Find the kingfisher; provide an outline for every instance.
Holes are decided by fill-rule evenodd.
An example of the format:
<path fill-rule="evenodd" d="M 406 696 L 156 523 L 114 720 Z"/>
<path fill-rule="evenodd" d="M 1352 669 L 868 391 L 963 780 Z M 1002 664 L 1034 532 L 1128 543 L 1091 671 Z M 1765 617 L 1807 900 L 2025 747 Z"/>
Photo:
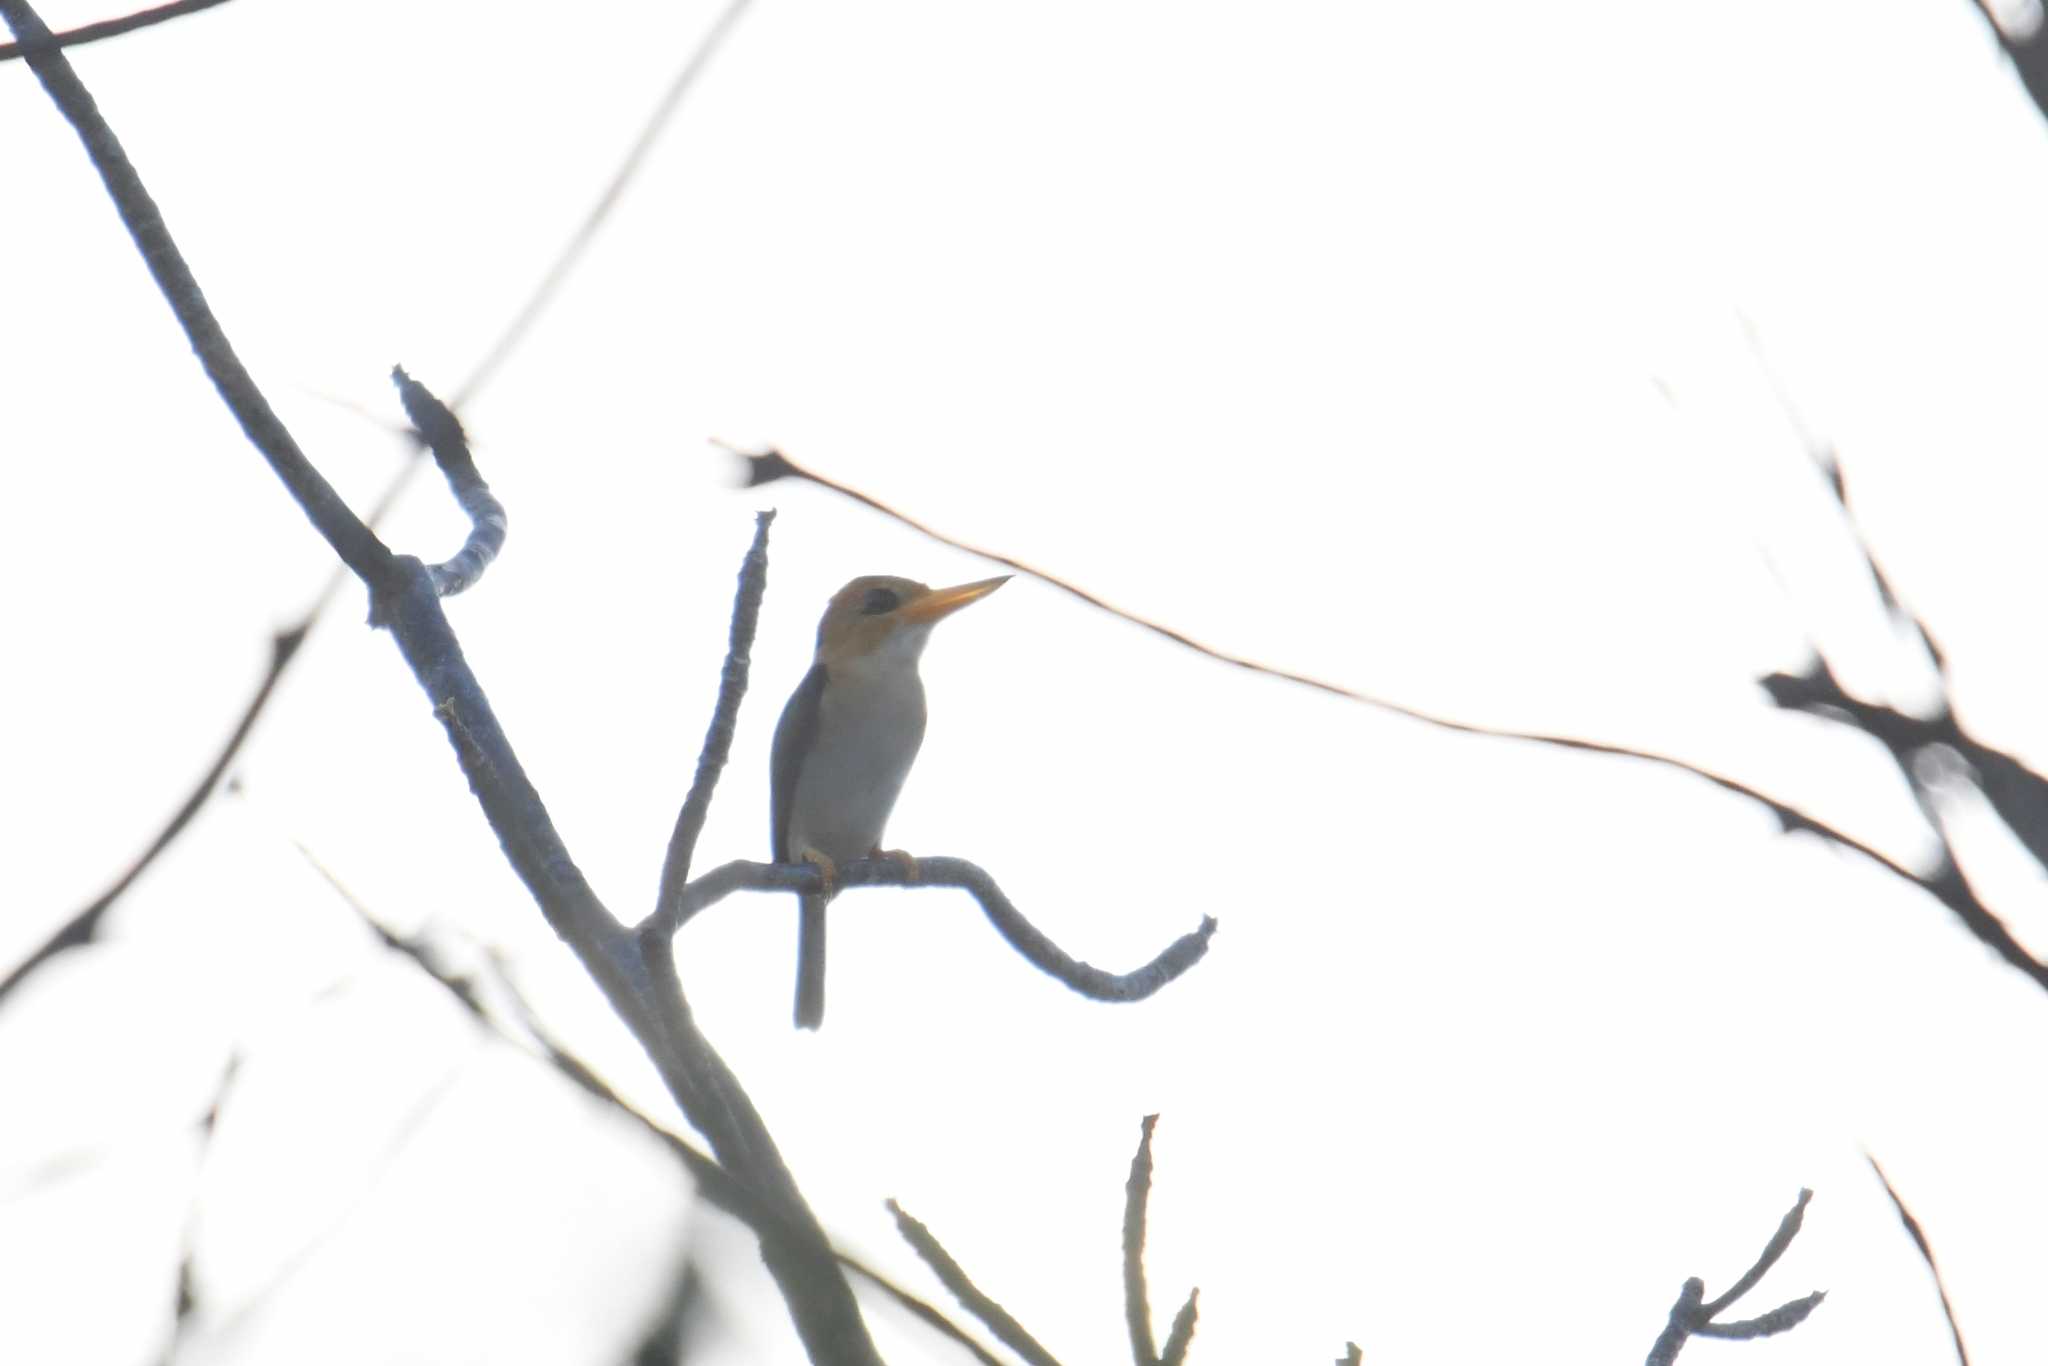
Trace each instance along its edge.
<path fill-rule="evenodd" d="M 813 665 L 786 704 L 776 729 L 771 751 L 771 832 L 775 862 L 809 862 L 821 869 L 823 891 L 801 896 L 794 1020 L 798 1028 L 818 1029 L 824 1010 L 825 917 L 838 863 L 884 854 L 882 832 L 921 745 L 926 725 L 926 704 L 917 664 L 935 623 L 993 592 L 1011 577 L 1006 575 L 936 590 L 911 579 L 889 576 L 856 577 L 832 596 L 820 620 Z M 908 854 L 887 853 L 913 867 Z"/>

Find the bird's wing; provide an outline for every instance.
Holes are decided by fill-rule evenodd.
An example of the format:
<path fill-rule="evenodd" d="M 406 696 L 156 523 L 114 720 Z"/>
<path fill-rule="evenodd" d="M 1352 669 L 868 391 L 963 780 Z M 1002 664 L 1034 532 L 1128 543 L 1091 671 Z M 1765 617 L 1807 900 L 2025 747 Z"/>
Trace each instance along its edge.
<path fill-rule="evenodd" d="M 788 846 L 799 764 L 815 743 L 823 694 L 827 679 L 825 664 L 815 663 L 788 701 L 776 728 L 771 751 L 771 833 L 773 857 L 778 862 L 791 862 L 792 852 Z"/>

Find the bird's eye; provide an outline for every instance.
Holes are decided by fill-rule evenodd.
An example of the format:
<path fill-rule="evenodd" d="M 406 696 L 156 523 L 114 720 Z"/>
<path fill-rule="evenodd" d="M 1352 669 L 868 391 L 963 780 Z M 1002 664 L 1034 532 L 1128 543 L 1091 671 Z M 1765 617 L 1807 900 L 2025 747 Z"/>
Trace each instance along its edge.
<path fill-rule="evenodd" d="M 867 592 L 861 606 L 861 613 L 865 615 L 880 615 L 894 610 L 900 603 L 899 595 L 892 590 L 885 588 L 873 588 Z"/>

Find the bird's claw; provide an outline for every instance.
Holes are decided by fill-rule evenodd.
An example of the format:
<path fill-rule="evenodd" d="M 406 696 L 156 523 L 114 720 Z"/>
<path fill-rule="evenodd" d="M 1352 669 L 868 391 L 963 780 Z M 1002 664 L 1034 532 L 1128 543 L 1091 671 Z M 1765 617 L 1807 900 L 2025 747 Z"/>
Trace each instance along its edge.
<path fill-rule="evenodd" d="M 827 856 L 814 850 L 805 850 L 801 857 L 801 861 L 812 865 L 818 870 L 821 884 L 819 895 L 829 900 L 839 891 L 837 867 L 833 860 Z"/>
<path fill-rule="evenodd" d="M 895 863 L 903 871 L 906 882 L 913 883 L 920 881 L 921 873 L 917 859 L 907 851 L 875 849 L 871 851 L 870 857 Z"/>

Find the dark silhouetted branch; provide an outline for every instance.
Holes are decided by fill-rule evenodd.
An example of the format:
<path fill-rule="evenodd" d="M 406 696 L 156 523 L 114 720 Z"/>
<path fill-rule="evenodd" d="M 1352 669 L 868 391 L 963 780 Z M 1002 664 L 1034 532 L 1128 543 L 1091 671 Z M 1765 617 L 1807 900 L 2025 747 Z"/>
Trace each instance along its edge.
<path fill-rule="evenodd" d="M 774 511 L 757 512 L 755 537 L 741 567 L 718 697 L 702 746 L 694 779 L 683 803 L 668 846 L 656 901 L 656 916 L 674 916 L 688 878 L 690 866 L 717 781 L 727 761 L 736 728 L 738 712 L 749 682 L 750 653 L 766 583 L 766 542 Z"/>
<path fill-rule="evenodd" d="M 503 548 L 507 532 L 507 514 L 482 477 L 471 454 L 466 434 L 454 413 L 399 365 L 391 372 L 403 406 L 421 440 L 427 445 L 459 504 L 471 520 L 471 531 L 462 548 L 450 560 L 426 568 L 440 596 L 453 596 L 474 585 Z"/>
<path fill-rule="evenodd" d="M 696 1183 L 699 1194 L 712 1206 L 748 1225 L 763 1237 L 789 1239 L 803 1235 L 710 1157 L 626 1101 L 587 1064 L 554 1038 L 499 963 L 498 980 L 540 1057 L 578 1088 L 637 1127 L 671 1153 Z M 929 1303 L 857 1258 L 835 1250 L 839 1263 L 871 1284 L 905 1310 L 989 1366 L 1000 1366 L 977 1342 Z M 461 998 L 470 993 L 461 978 L 451 981 L 435 966 L 431 956 L 419 954 L 410 946 L 400 949 L 434 979 Z M 487 1013 L 482 1020 L 497 1037 L 516 1047 L 519 1042 Z M 358 904 L 358 913 L 375 922 Z"/>
<path fill-rule="evenodd" d="M 1832 445 L 1812 431 L 1758 346 L 1758 362 L 1770 380 L 1784 416 L 1823 479 L 1885 613 L 1896 631 L 1912 633 L 1925 650 L 1941 695 L 1935 716 L 1922 718 L 1853 697 L 1840 684 L 1819 651 L 1806 669 L 1798 673 L 1773 672 L 1758 681 L 1774 705 L 1861 731 L 1883 746 L 1914 796 L 1942 850 L 1939 864 L 1928 875 L 1900 873 L 1951 909 L 1967 931 L 2044 989 L 2048 989 L 2048 965 L 2026 949 L 1973 889 L 1961 871 L 1932 782 L 1921 766 L 1922 756 L 1947 752 L 1961 761 L 1948 774 L 1976 789 L 2043 871 L 2048 871 L 2048 781 L 2020 761 L 1987 745 L 1965 730 L 1954 711 L 1945 656 L 1928 624 L 1906 606 L 1880 564 L 1853 510 L 1844 472 Z"/>
<path fill-rule="evenodd" d="M 1755 1318 L 1726 1323 L 1708 1322 L 1695 1328 L 1695 1336 L 1739 1340 L 1770 1336 L 1790 1329 L 1805 1319 L 1825 1298 L 1825 1292 L 1813 1292 L 1807 1296 L 1787 1303 Z"/>
<path fill-rule="evenodd" d="M 2048 44 L 2041 43 L 2039 31 L 2022 38 L 2008 33 L 2001 25 L 1987 0 L 1972 0 L 1973 5 L 1990 28 L 2021 81 L 2023 87 L 2044 117 L 2048 117 Z"/>
<path fill-rule="evenodd" d="M 939 543 L 1007 567 L 1058 590 L 1087 605 L 1212 660 L 1457 733 L 1525 741 L 1652 762 L 1691 773 L 1778 809 L 1784 805 L 1739 783 L 1667 756 L 1571 737 L 1489 727 L 1449 719 L 1318 678 L 1234 654 L 1203 643 L 1177 629 L 1118 606 L 1061 577 L 1010 556 L 948 536 L 865 493 L 799 465 L 777 449 L 749 453 L 720 440 L 713 443 L 745 460 L 747 488 L 787 479 L 803 480 L 857 502 Z"/>
<path fill-rule="evenodd" d="M 0 979 L 0 1005 L 31 974 L 66 950 L 87 945 L 95 939 L 105 915 L 151 864 L 186 828 L 211 796 L 244 744 L 290 662 L 305 639 L 306 623 L 273 637 L 271 664 L 213 763 L 149 846 L 97 899 L 73 915 L 24 960 Z"/>
<path fill-rule="evenodd" d="M 1190 1348 L 1197 1321 L 1199 1288 L 1191 1290 L 1188 1298 L 1176 1315 L 1170 1329 L 1168 1338 L 1160 1356 L 1160 1366 L 1183 1366 Z"/>
<path fill-rule="evenodd" d="M 616 205 L 658 137 L 745 10 L 748 0 L 730 0 L 670 83 L 626 155 L 572 237 L 552 263 L 539 284 L 468 379 L 456 392 L 455 407 L 462 408 L 490 380 L 523 340 Z"/>
<path fill-rule="evenodd" d="M 513 868 L 550 924 L 569 945 L 652 1060 L 671 1093 L 726 1168 L 770 1203 L 801 1236 L 789 1241 L 763 1239 L 762 1253 L 814 1362 L 869 1366 L 878 1360 L 850 1288 L 764 1124 L 732 1074 L 694 1025 L 672 966 L 648 961 L 591 889 L 555 830 L 449 627 L 433 577 L 417 559 L 393 555 L 314 468 L 241 365 L 126 155 L 62 52 L 42 52 L 25 59 L 65 117 L 72 123 L 141 253 L 225 403 L 323 538 L 370 589 L 374 619 L 386 625 L 444 728 L 462 770 Z M 0 12 L 19 38 L 46 39 L 49 31 L 26 0 L 0 0 Z"/>
<path fill-rule="evenodd" d="M 1164 1350 L 1156 1348 L 1144 1261 L 1149 1197 L 1153 1170 L 1152 1141 L 1159 1116 L 1155 1114 L 1142 1118 L 1140 1142 L 1132 1160 L 1126 1187 L 1126 1202 L 1122 1228 L 1122 1252 L 1126 1325 L 1135 1366 L 1183 1366 L 1196 1327 L 1199 1290 L 1195 1288 L 1174 1318 Z"/>
<path fill-rule="evenodd" d="M 1023 917 L 984 870 L 962 859 L 944 857 L 918 858 L 914 871 L 892 857 L 856 860 L 836 866 L 836 881 L 841 890 L 858 886 L 949 887 L 967 891 L 1005 940 L 1035 966 L 1086 997 L 1107 1002 L 1130 1002 L 1148 998 L 1201 960 L 1218 925 L 1206 916 L 1197 929 L 1182 936 L 1148 963 L 1127 973 L 1111 973 L 1071 957 Z M 666 914 L 652 914 L 639 930 L 650 953 L 665 953 L 676 932 L 700 911 L 737 891 L 822 891 L 822 877 L 815 864 L 765 864 L 736 859 L 713 869 L 683 887 Z"/>
<path fill-rule="evenodd" d="M 1721 1296 L 1710 1303 L 1704 1301 L 1704 1283 L 1698 1278 L 1688 1278 L 1669 1314 L 1667 1324 L 1647 1356 L 1647 1366 L 1671 1366 L 1688 1337 L 1754 1338 L 1782 1332 L 1798 1325 L 1825 1299 L 1825 1292 L 1817 1292 L 1782 1305 L 1757 1318 L 1731 1323 L 1716 1323 L 1712 1321 L 1754 1287 L 1784 1253 L 1802 1226 L 1804 1210 L 1812 1197 L 1812 1191 L 1803 1189 L 1754 1264 Z"/>
<path fill-rule="evenodd" d="M 871 509 L 935 541 L 1023 573 L 1086 604 L 1218 662 L 1277 678 L 1339 697 L 1427 720 L 1424 715 L 1329 682 L 1231 654 L 1200 642 L 1174 628 L 1116 606 L 1072 582 L 1001 553 L 958 540 L 927 525 L 865 493 L 795 463 L 778 449 L 750 453 L 718 440 L 717 445 L 742 457 L 746 463 L 745 486 L 752 488 L 788 478 L 805 481 L 838 494 Z"/>
<path fill-rule="evenodd" d="M 33 54 L 56 51 L 97 41 L 148 27 L 223 4 L 227 0 L 177 0 L 169 3 L 113 19 L 100 21 L 50 35 L 45 38 L 0 44 L 0 63 Z"/>
<path fill-rule="evenodd" d="M 168 1366 L 182 1349 L 200 1308 L 197 1250 L 200 1210 L 196 1193 L 187 1210 L 180 1238 L 180 1251 L 174 1281 L 173 1309 L 170 1332 L 160 1360 Z M 235 1051 L 228 1056 L 209 1102 L 197 1125 L 200 1140 L 193 1185 L 195 1193 L 204 1188 L 204 1172 L 211 1159 L 222 1110 L 238 1078 L 242 1056 Z"/>
<path fill-rule="evenodd" d="M 101 897 L 72 916 L 0 982 L 0 1002 L 21 981 L 64 950 L 91 943 L 106 912 L 182 832 L 211 795 L 274 694 L 276 684 L 303 641 L 337 595 L 348 574 L 338 569 L 295 625 L 278 635 L 273 663 L 221 751 L 145 851 Z M 747 1 L 735 0 L 706 33 L 673 82 L 614 179 L 592 209 L 584 225 L 551 266 L 527 304 L 458 391 L 457 409 L 475 397 L 496 373 L 617 202 L 621 189 L 638 167 L 655 134 L 672 115 Z M 33 45 L 35 51 L 49 51 L 219 4 L 225 0 L 182 0 L 126 18 L 86 26 Z M 380 526 L 419 470 L 418 445 L 382 493 L 366 522 L 372 528 Z M 5 44 L 0 54 L 25 55 L 24 44 Z"/>
<path fill-rule="evenodd" d="M 358 576 L 372 582 L 387 573 L 391 555 L 308 460 L 235 353 L 125 151 L 60 50 L 26 53 L 25 60 L 80 138 L 117 211 L 208 376 L 247 435 L 325 540 Z M 0 12 L 17 38 L 34 44 L 52 35 L 27 0 L 0 0 Z"/>
<path fill-rule="evenodd" d="M 1671 1366 L 1699 1319 L 1704 1293 L 1704 1283 L 1698 1278 L 1689 1278 L 1683 1284 L 1680 1295 L 1669 1313 L 1666 1326 L 1654 1344 L 1646 1360 L 1646 1366 Z"/>
<path fill-rule="evenodd" d="M 1710 1319 L 1717 1316 L 1754 1288 L 1783 1255 L 1803 1225 L 1804 1212 L 1812 1197 L 1812 1190 L 1802 1189 L 1792 1208 L 1781 1218 L 1781 1222 L 1754 1264 L 1724 1294 L 1705 1306 L 1705 1317 Z"/>
<path fill-rule="evenodd" d="M 627 1101 L 589 1065 L 554 1038 L 501 962 L 492 956 L 499 990 L 516 1015 L 525 1038 L 516 1037 L 485 1004 L 474 979 L 447 968 L 429 940 L 395 934 L 309 849 L 295 841 L 293 847 L 387 949 L 404 957 L 443 990 L 495 1040 L 537 1056 L 578 1089 L 667 1149 L 689 1175 L 705 1202 L 744 1223 L 766 1238 L 801 1239 L 802 1231 L 792 1228 L 779 1214 L 710 1157 Z M 990 1366 L 1002 1365 L 958 1326 L 927 1302 L 860 1260 L 842 1252 L 835 1252 L 838 1261 L 921 1321 Z"/>
<path fill-rule="evenodd" d="M 2039 780 L 2016 761 L 1974 745 L 1949 718 L 1940 723 L 1924 722 L 1887 708 L 1863 703 L 1840 691 L 1824 662 L 1817 660 L 1809 671 L 1799 675 L 1773 674 L 1760 681 L 1778 705 L 1860 729 L 1886 746 L 1943 849 L 1936 867 L 1924 875 L 1893 866 L 1895 874 L 1915 884 L 1949 908 L 1967 931 L 2044 989 L 2048 989 L 2048 965 L 2031 953 L 1975 891 L 1958 865 L 1932 793 L 1915 760 L 1929 745 L 1944 745 L 1961 756 L 1967 744 L 1982 762 L 1972 765 L 1977 780 L 1971 783 L 1990 800 L 2018 839 L 2039 859 L 2043 834 L 2039 820 L 2023 813 L 2037 797 L 2022 787 Z M 1999 790 L 2004 806 L 1990 793 Z"/>
<path fill-rule="evenodd" d="M 1126 1201 L 1122 1231 L 1122 1257 L 1126 1322 L 1135 1366 L 1158 1366 L 1159 1360 L 1154 1335 L 1144 1261 L 1149 1193 L 1153 1167 L 1151 1145 L 1158 1114 L 1146 1115 L 1141 1122 L 1141 1141 L 1131 1163 L 1126 1189 Z"/>
<path fill-rule="evenodd" d="M 693 1252 L 685 1250 L 670 1275 L 668 1292 L 649 1318 L 648 1326 L 625 1358 L 625 1366 L 682 1366 L 698 1356 L 698 1341 L 712 1312 L 704 1292 L 704 1281 Z"/>
<path fill-rule="evenodd" d="M 1001 1305 L 978 1288 L 924 1224 L 910 1215 L 894 1199 L 885 1202 L 901 1234 L 959 1303 L 985 1325 L 996 1338 L 1031 1366 L 1060 1366 L 1056 1359 Z"/>
<path fill-rule="evenodd" d="M 1909 1236 L 1928 1267 L 1936 1288 L 1942 1310 L 1951 1334 L 1959 1366 L 1968 1366 L 1968 1357 L 1953 1308 L 1931 1246 L 1919 1222 L 1902 1199 L 1877 1160 L 1866 1151 L 1866 1160 L 1876 1174 Z"/>

